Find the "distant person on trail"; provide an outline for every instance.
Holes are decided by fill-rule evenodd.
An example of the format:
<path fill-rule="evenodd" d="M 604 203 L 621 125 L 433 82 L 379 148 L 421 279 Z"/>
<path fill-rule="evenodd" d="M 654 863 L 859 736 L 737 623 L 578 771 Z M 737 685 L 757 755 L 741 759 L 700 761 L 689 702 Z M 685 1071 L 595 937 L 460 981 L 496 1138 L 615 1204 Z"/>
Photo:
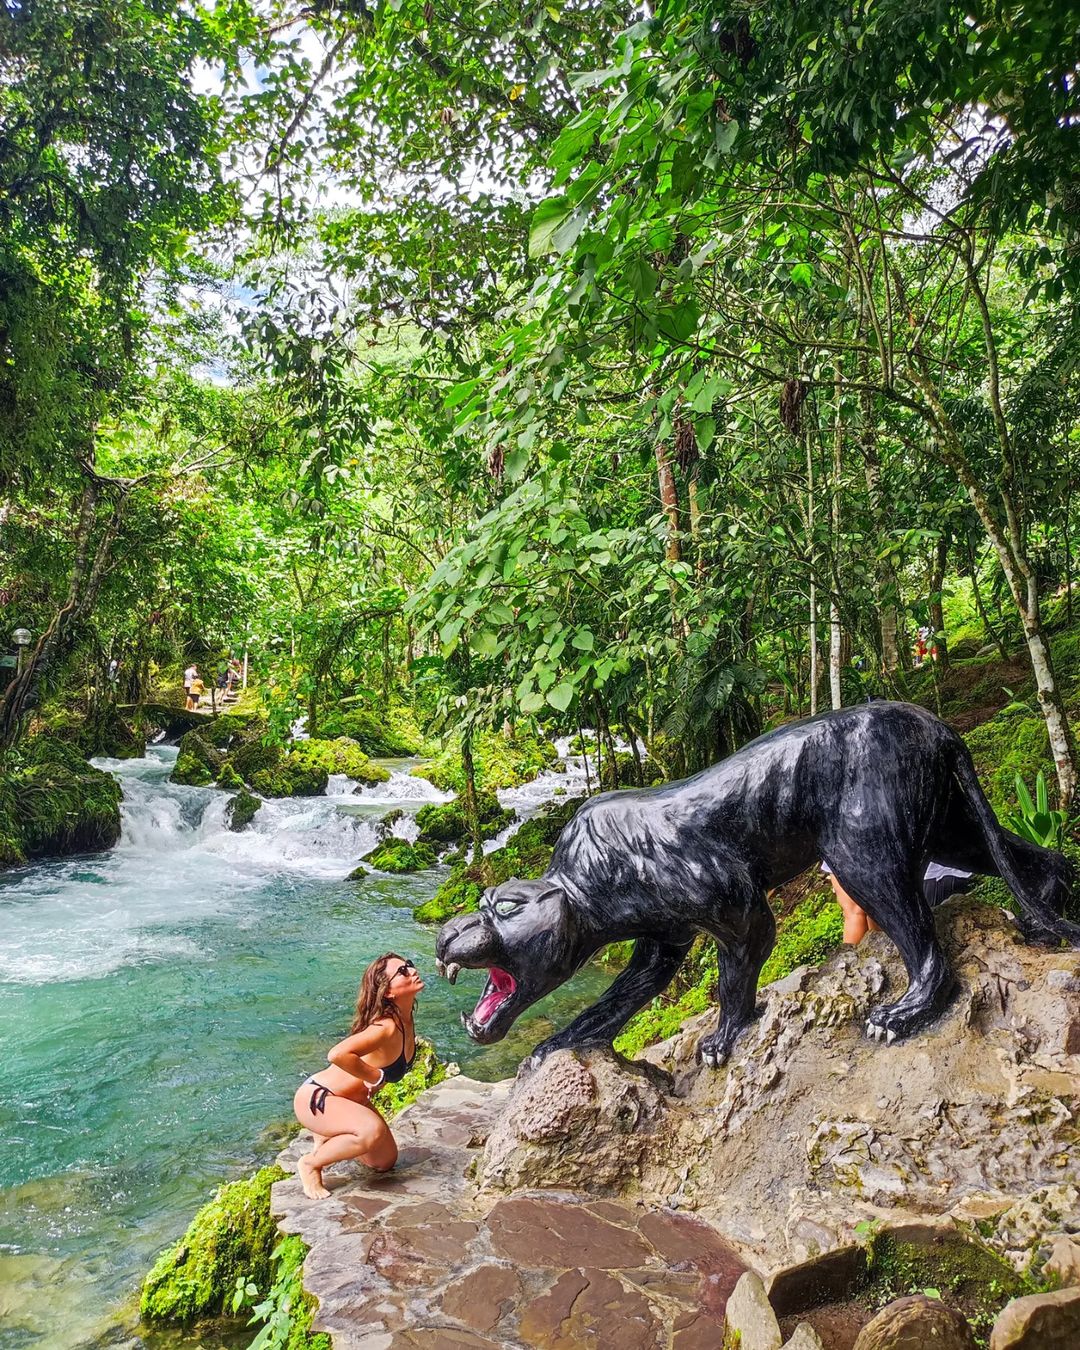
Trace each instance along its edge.
<path fill-rule="evenodd" d="M 194 663 L 185 669 L 183 677 L 183 684 L 185 696 L 185 706 L 186 710 L 193 710 L 194 706 L 191 696 L 191 686 L 194 680 L 198 679 L 198 672 L 197 667 Z"/>
<path fill-rule="evenodd" d="M 188 695 L 188 700 L 189 710 L 198 711 L 202 695 L 206 692 L 206 687 L 201 678 L 196 675 L 189 688 Z"/>
<path fill-rule="evenodd" d="M 362 978 L 350 1034 L 327 1052 L 329 1067 L 304 1081 L 294 1096 L 294 1110 L 298 1121 L 313 1134 L 314 1149 L 298 1160 L 298 1172 L 305 1194 L 312 1200 L 330 1195 L 321 1178 L 325 1166 L 353 1158 L 377 1171 L 389 1171 L 397 1161 L 398 1149 L 386 1122 L 370 1101 L 373 1093 L 382 1083 L 399 1081 L 412 1065 L 416 1052 L 414 1003 L 425 985 L 414 963 L 390 952 L 370 963 Z"/>

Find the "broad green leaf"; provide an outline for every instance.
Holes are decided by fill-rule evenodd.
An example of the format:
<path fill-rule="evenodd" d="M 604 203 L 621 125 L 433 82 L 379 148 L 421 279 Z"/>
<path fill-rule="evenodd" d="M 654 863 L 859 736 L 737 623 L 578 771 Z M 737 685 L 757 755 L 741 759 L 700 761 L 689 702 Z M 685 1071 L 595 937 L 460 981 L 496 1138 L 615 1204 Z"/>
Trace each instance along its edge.
<path fill-rule="evenodd" d="M 547 696 L 547 702 L 559 711 L 564 711 L 568 708 L 574 697 L 574 689 L 571 684 L 563 682 L 548 691 Z"/>

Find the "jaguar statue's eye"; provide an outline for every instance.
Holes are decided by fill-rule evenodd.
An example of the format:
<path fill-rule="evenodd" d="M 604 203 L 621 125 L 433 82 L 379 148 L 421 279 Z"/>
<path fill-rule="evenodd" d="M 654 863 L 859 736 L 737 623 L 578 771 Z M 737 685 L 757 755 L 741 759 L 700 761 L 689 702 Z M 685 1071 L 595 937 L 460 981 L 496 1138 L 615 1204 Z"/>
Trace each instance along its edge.
<path fill-rule="evenodd" d="M 500 917 L 509 917 L 518 911 L 521 907 L 521 902 L 515 900 L 503 899 L 496 902 L 494 906 L 495 913 Z"/>

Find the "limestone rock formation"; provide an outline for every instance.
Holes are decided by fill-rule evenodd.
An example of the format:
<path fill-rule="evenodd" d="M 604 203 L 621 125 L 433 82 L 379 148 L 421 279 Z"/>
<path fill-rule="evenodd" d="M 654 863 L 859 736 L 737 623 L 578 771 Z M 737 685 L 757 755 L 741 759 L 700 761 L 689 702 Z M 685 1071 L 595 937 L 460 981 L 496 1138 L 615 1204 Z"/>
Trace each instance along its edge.
<path fill-rule="evenodd" d="M 994 1327 L 990 1341 L 990 1350 L 1075 1350 L 1080 1344 L 1080 1289 L 1073 1288 L 1014 1300 L 1003 1310 Z"/>
<path fill-rule="evenodd" d="M 726 1306 L 725 1343 L 737 1346 L 739 1350 L 781 1350 L 783 1340 L 777 1318 L 770 1303 L 761 1278 L 754 1271 L 749 1271 L 740 1277 Z"/>
<path fill-rule="evenodd" d="M 644 1173 L 649 1155 L 659 1147 L 654 1129 L 665 1113 L 661 1075 L 638 1069 L 629 1071 L 608 1054 L 599 1052 L 583 1055 L 568 1052 L 552 1056 L 542 1068 L 516 1081 L 509 1105 L 488 1137 L 479 1178 L 483 1186 L 511 1190 L 554 1185 L 596 1193 L 623 1188 L 628 1178 Z"/>
<path fill-rule="evenodd" d="M 646 1051 L 646 1060 L 672 1073 L 676 1092 L 666 1100 L 633 1069 L 620 1068 L 613 1055 L 556 1053 L 517 1084 L 508 1116 L 495 1127 L 478 1172 L 484 1185 L 495 1187 L 541 1186 L 628 1191 L 648 1201 L 701 1212 L 763 1272 L 851 1243 L 860 1220 L 902 1221 L 929 1216 L 980 1224 L 995 1248 L 1021 1269 L 1033 1255 L 1045 1260 L 1060 1237 L 1080 1233 L 1080 953 L 1028 947 L 1004 911 L 965 899 L 942 907 L 937 924 L 958 977 L 958 994 L 937 1025 L 921 1036 L 888 1047 L 866 1039 L 861 1029 L 871 1005 L 900 995 L 906 982 L 898 956 L 885 935 L 875 935 L 816 970 L 802 969 L 764 991 L 764 1013 L 738 1044 L 730 1066 L 715 1072 L 696 1065 L 697 1039 L 716 1022 L 713 1012 L 691 1020 L 676 1037 Z"/>

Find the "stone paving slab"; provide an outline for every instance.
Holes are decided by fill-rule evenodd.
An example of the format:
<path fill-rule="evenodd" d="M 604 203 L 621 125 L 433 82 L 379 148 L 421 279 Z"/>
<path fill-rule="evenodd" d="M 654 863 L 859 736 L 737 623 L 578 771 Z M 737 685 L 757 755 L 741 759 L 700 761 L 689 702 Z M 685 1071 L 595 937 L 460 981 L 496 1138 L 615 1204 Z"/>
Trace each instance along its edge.
<path fill-rule="evenodd" d="M 323 1180 L 333 1192 L 329 1200 L 308 1201 L 294 1176 L 274 1184 L 272 1204 L 282 1232 L 299 1234 L 310 1248 L 303 1283 L 319 1304 L 313 1327 L 331 1333 L 334 1350 L 621 1350 L 717 1350 L 722 1343 L 724 1307 L 746 1265 L 707 1223 L 678 1212 L 557 1191 L 535 1191 L 500 1199 L 479 1192 L 472 1180 L 473 1164 L 509 1094 L 511 1083 L 483 1084 L 458 1075 L 432 1089 L 393 1122 L 401 1159 L 393 1173 L 379 1175 L 353 1163 L 329 1169 Z M 296 1158 L 310 1148 L 310 1136 L 302 1135 L 280 1156 L 281 1166 L 294 1172 Z"/>

